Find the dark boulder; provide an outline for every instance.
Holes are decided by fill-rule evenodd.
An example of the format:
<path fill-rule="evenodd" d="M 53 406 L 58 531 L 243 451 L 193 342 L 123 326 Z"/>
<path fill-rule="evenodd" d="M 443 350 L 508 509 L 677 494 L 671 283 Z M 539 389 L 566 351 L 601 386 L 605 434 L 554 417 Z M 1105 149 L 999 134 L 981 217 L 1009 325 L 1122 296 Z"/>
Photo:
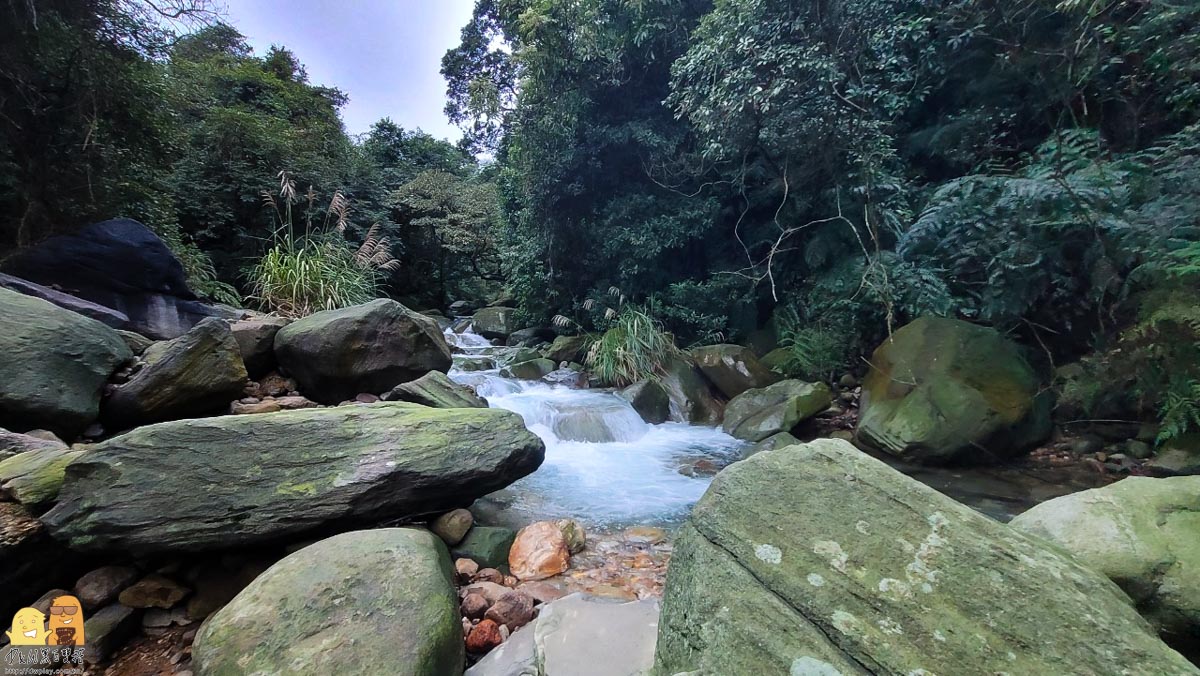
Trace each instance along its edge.
<path fill-rule="evenodd" d="M 121 429 L 147 423 L 209 414 L 227 407 L 231 401 L 239 397 L 247 381 L 247 375 L 238 345 L 225 321 L 213 317 L 200 322 L 184 336 L 152 345 L 142 356 L 146 365 L 127 382 L 114 389 L 103 405 L 101 414 L 107 427 Z"/>
<path fill-rule="evenodd" d="M 760 362 L 751 349 L 739 345 L 721 344 L 694 348 L 690 353 L 696 365 L 708 380 L 712 382 L 724 396 L 731 399 L 750 389 L 763 388 L 776 382 L 779 378 Z"/>
<path fill-rule="evenodd" d="M 201 302 L 188 287 L 183 266 L 162 240 L 143 224 L 130 219 L 115 219 L 86 226 L 74 234 L 54 237 L 8 258 L 2 267 L 5 272 L 115 310 L 129 318 L 128 328 L 156 339 L 170 339 L 186 333 L 194 324 L 206 317 L 220 315 L 219 311 Z"/>
<path fill-rule="evenodd" d="M 447 372 L 451 365 L 451 352 L 442 332 L 434 319 L 410 310 L 394 300 L 380 299 L 364 304 L 342 309 L 319 312 L 294 322 L 278 331 L 275 341 L 275 353 L 281 367 L 296 379 L 305 396 L 322 403 L 333 404 L 352 398 L 361 393 L 381 393 L 433 371 Z"/>
<path fill-rule="evenodd" d="M 515 330 L 514 325 L 516 314 L 516 309 L 501 307 L 489 307 L 477 311 L 473 316 L 472 323 L 474 332 L 486 338 L 504 340 Z"/>
<path fill-rule="evenodd" d="M 258 378 L 274 370 L 277 366 L 274 351 L 274 341 L 279 330 L 291 322 L 288 318 L 264 315 L 233 322 L 230 326 L 233 335 L 238 345 L 247 372 L 251 378 Z"/>
<path fill-rule="evenodd" d="M 549 343 L 555 340 L 557 336 L 557 331 L 551 327 L 529 327 L 512 332 L 508 337 L 506 341 L 506 345 L 512 347 L 534 347 L 541 344 Z"/>
<path fill-rule="evenodd" d="M 671 401 L 666 390 L 658 381 L 648 380 L 636 383 L 618 392 L 618 395 L 627 400 L 642 418 L 646 422 L 650 424 L 659 424 L 667 421 L 670 416 Z"/>

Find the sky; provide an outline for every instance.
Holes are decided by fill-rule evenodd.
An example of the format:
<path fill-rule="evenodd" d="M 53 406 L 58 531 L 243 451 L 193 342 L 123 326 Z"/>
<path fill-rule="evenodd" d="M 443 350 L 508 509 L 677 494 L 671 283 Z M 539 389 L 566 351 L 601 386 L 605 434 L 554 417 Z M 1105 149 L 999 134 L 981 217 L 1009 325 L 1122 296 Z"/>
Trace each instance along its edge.
<path fill-rule="evenodd" d="M 349 95 L 349 102 L 340 112 L 349 134 L 365 133 L 372 123 L 386 116 L 407 129 L 419 128 L 436 137 L 457 141 L 463 134 L 444 117 L 445 85 L 440 72 L 440 61 L 446 50 L 458 44 L 460 30 L 470 19 L 475 0 L 223 0 L 225 20 L 240 31 L 260 56 L 273 44 L 289 47 L 305 66 L 311 83 L 338 88 Z"/>

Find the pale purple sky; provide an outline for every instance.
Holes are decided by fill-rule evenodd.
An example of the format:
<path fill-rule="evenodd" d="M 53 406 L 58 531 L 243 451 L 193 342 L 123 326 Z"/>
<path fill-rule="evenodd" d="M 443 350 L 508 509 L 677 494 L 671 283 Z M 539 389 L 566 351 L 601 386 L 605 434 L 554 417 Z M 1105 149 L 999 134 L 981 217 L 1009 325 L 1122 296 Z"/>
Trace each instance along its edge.
<path fill-rule="evenodd" d="M 347 130 L 353 134 L 364 132 L 378 119 L 386 116 L 407 129 L 420 128 L 436 137 L 457 141 L 462 133 L 444 117 L 445 85 L 439 71 L 441 58 L 446 50 L 458 44 L 459 32 L 470 18 L 475 0 L 223 0 L 225 20 L 238 29 L 260 56 L 273 44 L 286 46 L 298 56 L 313 83 L 337 87 L 348 94 L 350 103 L 341 110 Z"/>

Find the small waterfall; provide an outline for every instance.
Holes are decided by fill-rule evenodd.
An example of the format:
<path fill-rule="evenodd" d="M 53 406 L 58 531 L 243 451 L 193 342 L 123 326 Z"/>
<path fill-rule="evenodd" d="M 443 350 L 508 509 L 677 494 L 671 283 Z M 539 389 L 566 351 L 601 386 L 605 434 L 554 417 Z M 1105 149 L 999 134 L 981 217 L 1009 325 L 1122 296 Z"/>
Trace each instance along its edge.
<path fill-rule="evenodd" d="M 444 334 L 448 343 L 464 350 L 469 350 L 494 347 L 491 341 L 484 337 L 473 332 L 473 326 L 468 326 L 463 332 L 457 333 L 448 327 L 444 332 Z"/>
<path fill-rule="evenodd" d="M 451 379 L 471 387 L 493 407 L 515 411 L 546 446 L 546 461 L 538 471 L 514 484 L 495 497 L 525 520 L 568 516 L 596 526 L 641 523 L 670 523 L 682 518 L 705 491 L 710 479 L 680 472 L 702 460 L 722 467 L 738 457 L 744 444 L 717 429 L 676 423 L 647 425 L 627 401 L 607 390 L 576 390 L 535 381 L 517 380 L 500 376 L 498 369 L 476 369 L 473 364 L 469 370 L 457 367 L 450 371 Z M 487 357 L 477 356 L 481 347 L 455 357 L 457 365 Z"/>

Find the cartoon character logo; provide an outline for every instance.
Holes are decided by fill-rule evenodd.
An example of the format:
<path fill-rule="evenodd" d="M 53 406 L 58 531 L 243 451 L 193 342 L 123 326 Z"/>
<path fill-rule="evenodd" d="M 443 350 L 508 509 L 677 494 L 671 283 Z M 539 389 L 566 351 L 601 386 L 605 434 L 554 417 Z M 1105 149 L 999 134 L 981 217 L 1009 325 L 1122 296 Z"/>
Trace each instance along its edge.
<path fill-rule="evenodd" d="M 49 632 L 45 640 L 45 645 L 76 645 L 81 646 L 85 643 L 83 614 L 80 601 L 76 597 L 69 595 L 64 595 L 55 598 L 49 610 Z"/>
<path fill-rule="evenodd" d="M 41 612 L 34 608 L 27 607 L 18 610 L 14 616 L 11 629 L 5 632 L 13 646 L 46 645 L 46 635 L 44 627 L 45 617 Z"/>

